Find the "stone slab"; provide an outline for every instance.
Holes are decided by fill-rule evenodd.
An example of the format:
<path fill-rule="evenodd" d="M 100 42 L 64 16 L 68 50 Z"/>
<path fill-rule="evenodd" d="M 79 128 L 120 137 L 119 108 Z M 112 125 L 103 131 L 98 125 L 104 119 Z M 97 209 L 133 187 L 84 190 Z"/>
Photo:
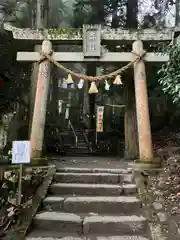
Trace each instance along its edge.
<path fill-rule="evenodd" d="M 61 195 L 73 195 L 71 194 L 78 195 L 88 195 L 107 196 L 118 196 L 124 194 L 129 194 L 136 193 L 137 189 L 135 184 L 111 185 L 113 184 L 88 184 L 68 183 L 55 183 L 50 186 L 50 192 L 54 194 Z"/>
<path fill-rule="evenodd" d="M 60 210 L 64 209 L 64 202 L 65 198 L 60 196 L 49 196 L 45 198 L 43 202 L 43 206 L 46 211 L 62 211 Z"/>
<path fill-rule="evenodd" d="M 119 181 L 119 176 L 118 174 L 104 173 L 56 173 L 55 180 L 55 181 L 59 182 L 70 183 L 118 183 Z"/>
<path fill-rule="evenodd" d="M 131 192 L 131 187 L 133 187 L 132 190 L 134 190 L 134 186 L 130 186 L 130 187 L 118 185 L 102 184 L 87 184 L 69 183 L 56 183 L 51 185 L 50 190 L 51 193 L 61 195 L 73 195 L 71 194 L 78 195 L 88 195 L 107 196 L 118 196 L 122 194 L 124 190 L 124 193 Z"/>
<path fill-rule="evenodd" d="M 132 194 L 137 192 L 137 188 L 135 184 L 123 184 L 123 193 L 126 194 Z"/>
<path fill-rule="evenodd" d="M 99 238 L 98 236 L 96 240 L 147 240 L 149 239 L 141 236 L 107 236 L 109 237 L 105 236 L 106 237 L 101 236 Z"/>
<path fill-rule="evenodd" d="M 142 235 L 148 232 L 148 224 L 145 218 L 144 217 L 134 216 L 101 216 L 97 215 L 99 216 L 93 216 L 85 217 L 85 218 L 83 222 L 83 233 L 86 234 L 112 234 L 119 235 L 117 234 L 126 235 Z"/>
<path fill-rule="evenodd" d="M 81 217 L 75 214 L 70 213 L 52 212 L 43 212 L 36 215 L 33 222 L 36 229 L 52 231 L 63 232 L 69 232 L 82 233 L 82 221 Z"/>
<path fill-rule="evenodd" d="M 127 173 L 125 174 L 119 174 L 119 182 L 122 183 L 122 182 L 127 183 L 132 183 L 134 179 L 134 178 L 133 174 L 129 174 Z"/>
<path fill-rule="evenodd" d="M 70 240 L 72 239 L 75 240 L 81 240 L 84 238 L 82 237 L 81 239 L 81 235 L 77 233 L 60 232 L 59 230 L 59 232 L 43 230 L 44 231 L 40 230 L 33 229 L 33 231 L 29 233 L 30 234 L 26 237 L 28 240 L 33 239 L 38 239 L 40 237 L 43 239 L 47 240 L 48 239 L 63 239 L 63 240 L 69 237 Z"/>
<path fill-rule="evenodd" d="M 118 183 L 122 182 L 131 183 L 133 180 L 133 174 L 126 174 L 108 173 L 103 173 L 99 172 L 95 173 L 69 173 L 65 172 L 63 173 L 57 172 L 55 177 L 55 181 L 57 182 L 70 183 Z"/>
<path fill-rule="evenodd" d="M 126 214 L 130 213 L 132 214 L 139 209 L 140 209 L 141 205 L 140 201 L 135 197 L 106 197 L 102 196 L 104 197 L 75 197 L 67 198 L 64 203 L 64 210 L 68 212 L 74 212 L 72 213 L 81 212 L 86 212 L 86 213 L 90 212 L 95 213 L 114 214 L 118 213 L 122 214 Z"/>
<path fill-rule="evenodd" d="M 76 173 L 98 173 L 96 172 L 105 173 L 112 173 L 123 174 L 132 173 L 132 168 L 127 169 L 123 168 L 115 168 L 115 169 L 108 167 L 110 168 L 89 168 L 79 167 L 81 168 L 75 167 L 61 167 L 63 168 L 59 168 L 58 167 L 57 172 L 61 172 Z"/>
<path fill-rule="evenodd" d="M 65 157 L 59 157 L 51 158 L 54 164 L 56 164 L 57 168 L 57 170 L 60 169 L 68 168 L 85 169 L 90 169 L 91 171 L 89 172 L 92 172 L 92 169 L 99 169 L 102 173 L 104 169 L 106 173 L 107 171 L 108 173 L 112 169 L 116 171 L 120 169 L 121 170 L 126 170 L 130 171 L 131 174 L 132 172 L 132 168 L 130 168 L 128 164 L 134 162 L 128 161 L 128 162 L 124 159 L 119 159 L 119 157 L 113 157 L 107 156 L 109 157 L 91 156 L 72 157 L 68 157 L 64 156 Z"/>
<path fill-rule="evenodd" d="M 149 239 L 144 237 L 138 236 L 99 236 L 95 237 L 97 236 L 87 237 L 78 237 L 68 236 L 66 237 L 55 238 L 53 237 L 37 237 L 33 238 L 35 237 L 30 238 L 32 237 L 27 237 L 26 240 L 147 240 Z"/>
<path fill-rule="evenodd" d="M 33 238 L 35 237 L 30 238 L 32 237 L 27 237 L 26 240 L 81 240 L 85 239 L 82 237 L 83 238 L 79 237 L 75 237 L 69 236 L 67 237 L 61 237 L 63 238 L 59 237 L 61 238 L 47 237 L 39 237 Z"/>
<path fill-rule="evenodd" d="M 45 208 L 46 210 L 55 211 L 63 211 L 75 213 L 86 213 L 90 212 L 97 213 L 106 213 L 113 214 L 118 213 L 122 214 L 129 213 L 133 214 L 134 213 L 141 207 L 141 203 L 139 199 L 138 199 L 134 196 L 122 196 L 118 197 L 90 196 L 85 196 L 69 197 L 65 198 L 56 196 L 48 196 L 44 201 Z"/>

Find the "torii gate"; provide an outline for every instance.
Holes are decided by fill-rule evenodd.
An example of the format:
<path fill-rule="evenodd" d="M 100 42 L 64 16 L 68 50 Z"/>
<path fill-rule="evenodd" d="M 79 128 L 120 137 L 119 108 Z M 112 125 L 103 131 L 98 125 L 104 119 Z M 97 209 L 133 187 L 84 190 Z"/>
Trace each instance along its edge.
<path fill-rule="evenodd" d="M 102 30 L 100 25 L 84 25 L 83 30 L 79 29 L 73 29 L 68 35 L 68 31 L 59 31 L 51 29 L 43 30 L 19 29 L 5 25 L 5 29 L 11 31 L 12 31 L 14 39 L 25 40 L 35 40 L 36 42 L 42 42 L 42 51 L 46 54 L 52 54 L 52 58 L 56 61 L 63 62 L 125 62 L 131 62 L 138 56 L 142 56 L 144 50 L 142 41 L 149 41 L 153 42 L 160 41 L 171 41 L 174 35 L 174 29 L 167 29 L 160 32 L 151 29 L 138 31 L 120 30 L 122 29 L 115 30 L 106 28 Z M 169 60 L 168 56 L 148 52 L 134 64 L 134 70 L 135 92 L 138 130 L 139 154 L 140 162 L 147 163 L 153 163 L 153 155 L 150 124 L 148 102 L 146 77 L 145 66 L 145 61 L 150 62 L 165 62 Z M 31 158 L 37 158 L 41 156 L 44 133 L 46 111 L 47 99 L 49 89 L 50 75 L 50 63 L 48 59 L 41 61 L 42 55 L 38 52 L 17 52 L 17 61 L 28 61 L 30 62 L 39 61 L 39 69 L 35 102 L 30 141 L 31 141 Z M 102 52 L 101 42 L 104 43 L 111 41 L 118 42 L 119 45 L 125 41 L 126 42 L 132 43 L 132 47 L 133 53 L 115 52 Z M 83 52 L 52 52 L 52 47 L 51 40 L 55 43 L 78 43 L 82 44 L 83 40 Z"/>

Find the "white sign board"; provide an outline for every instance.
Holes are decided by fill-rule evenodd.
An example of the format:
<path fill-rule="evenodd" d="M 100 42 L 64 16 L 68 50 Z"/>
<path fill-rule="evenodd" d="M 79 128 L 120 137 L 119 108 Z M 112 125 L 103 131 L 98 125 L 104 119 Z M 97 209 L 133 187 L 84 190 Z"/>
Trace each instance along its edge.
<path fill-rule="evenodd" d="M 21 164 L 30 163 L 30 141 L 13 141 L 12 152 L 12 164 Z"/>

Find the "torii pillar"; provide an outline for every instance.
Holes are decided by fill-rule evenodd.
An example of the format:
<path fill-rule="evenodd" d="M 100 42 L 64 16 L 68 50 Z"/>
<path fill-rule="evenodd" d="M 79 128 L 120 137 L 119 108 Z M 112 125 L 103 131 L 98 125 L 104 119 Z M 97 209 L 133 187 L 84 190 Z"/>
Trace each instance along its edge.
<path fill-rule="evenodd" d="M 134 63 L 134 74 L 135 88 L 136 110 L 137 117 L 138 133 L 139 155 L 139 159 L 136 164 L 140 167 L 144 168 L 158 167 L 160 164 L 159 159 L 154 159 L 152 144 L 151 134 L 151 130 L 149 112 L 148 100 L 147 87 L 146 73 L 145 68 L 145 64 L 143 59 L 144 58 L 140 59 Z M 138 56 L 142 56 L 144 52 L 143 45 L 142 41 L 138 40 L 133 43 L 133 52 Z"/>
<path fill-rule="evenodd" d="M 48 96 L 49 91 L 50 77 L 50 63 L 48 59 L 44 59 L 39 65 L 39 69 L 37 82 L 37 86 L 35 100 L 34 110 L 33 115 L 31 132 L 30 137 L 31 155 L 32 163 L 36 164 L 37 163 L 38 164 L 41 157 L 43 146 L 44 133 L 46 116 L 46 112 Z M 44 40 L 42 44 L 42 52 L 47 53 L 45 54 L 50 54 L 52 50 L 52 45 L 50 41 L 48 40 Z"/>

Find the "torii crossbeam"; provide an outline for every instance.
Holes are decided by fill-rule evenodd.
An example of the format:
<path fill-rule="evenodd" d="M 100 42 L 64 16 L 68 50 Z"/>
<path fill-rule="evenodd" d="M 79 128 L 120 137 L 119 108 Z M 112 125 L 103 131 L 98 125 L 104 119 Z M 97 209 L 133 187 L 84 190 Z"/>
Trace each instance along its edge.
<path fill-rule="evenodd" d="M 52 56 L 52 57 L 55 61 L 62 62 L 99 62 L 103 63 L 108 62 L 121 62 L 125 63 L 126 62 L 130 62 L 134 60 L 136 56 L 133 55 L 135 54 L 123 52 L 113 52 L 105 53 L 99 58 L 95 57 L 91 58 L 85 58 L 83 52 L 54 52 Z M 18 52 L 17 55 L 17 61 L 30 62 L 39 61 L 42 57 L 40 53 L 36 52 Z M 144 56 L 144 61 L 149 62 L 155 62 L 160 63 L 165 62 L 169 60 L 169 56 L 152 53 L 146 53 L 145 58 Z"/>

